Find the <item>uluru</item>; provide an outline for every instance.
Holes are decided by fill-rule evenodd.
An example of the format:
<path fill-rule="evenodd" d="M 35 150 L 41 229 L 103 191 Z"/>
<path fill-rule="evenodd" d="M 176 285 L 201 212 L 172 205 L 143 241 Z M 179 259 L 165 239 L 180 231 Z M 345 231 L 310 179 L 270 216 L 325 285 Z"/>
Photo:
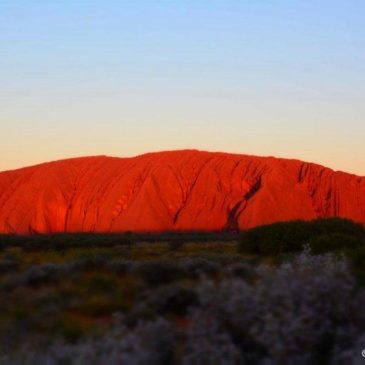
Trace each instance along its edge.
<path fill-rule="evenodd" d="M 129 231 L 148 232 L 171 231 L 205 231 L 242 230 L 264 224 L 299 219 L 307 220 L 328 217 L 343 217 L 365 224 L 365 178 L 347 173 L 334 171 L 316 164 L 287 159 L 189 150 L 150 153 L 130 158 L 121 158 L 101 156 L 67 159 L 0 173 L 0 233 L 21 234 L 65 232 L 122 232 Z"/>

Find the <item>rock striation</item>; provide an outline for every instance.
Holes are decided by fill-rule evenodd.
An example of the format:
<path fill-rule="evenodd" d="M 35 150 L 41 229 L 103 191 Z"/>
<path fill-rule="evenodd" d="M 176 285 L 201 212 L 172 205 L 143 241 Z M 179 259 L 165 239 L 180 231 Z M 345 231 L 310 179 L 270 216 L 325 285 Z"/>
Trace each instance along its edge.
<path fill-rule="evenodd" d="M 312 219 L 320 217 L 344 217 L 365 224 L 365 178 L 333 170 L 311 163 L 271 157 L 261 157 L 233 154 L 184 150 L 152 153 L 130 158 L 118 158 L 102 156 L 67 159 L 0 173 L 0 232 L 24 234 L 60 232 L 185 231 L 199 230 L 207 231 L 244 229 L 273 222 L 300 219 Z"/>

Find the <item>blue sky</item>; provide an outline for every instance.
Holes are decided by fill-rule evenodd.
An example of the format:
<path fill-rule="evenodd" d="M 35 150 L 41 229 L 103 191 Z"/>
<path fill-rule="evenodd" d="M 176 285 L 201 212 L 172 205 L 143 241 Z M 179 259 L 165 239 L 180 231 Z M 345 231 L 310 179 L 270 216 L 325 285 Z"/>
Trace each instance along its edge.
<path fill-rule="evenodd" d="M 36 1 L 0 0 L 0 158 L 0 170 L 8 169 L 44 161 L 74 156 L 103 154 L 121 156 L 129 156 L 155 150 L 191 148 L 296 158 L 317 162 L 334 168 L 365 175 L 365 2 L 361 0 L 304 0 L 271 0 L 119 1 Z"/>

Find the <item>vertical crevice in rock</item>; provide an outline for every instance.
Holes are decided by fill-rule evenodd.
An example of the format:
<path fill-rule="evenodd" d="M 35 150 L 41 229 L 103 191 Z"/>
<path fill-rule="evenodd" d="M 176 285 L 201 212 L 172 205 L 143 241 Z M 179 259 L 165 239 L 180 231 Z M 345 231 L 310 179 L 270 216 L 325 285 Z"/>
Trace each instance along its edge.
<path fill-rule="evenodd" d="M 262 180 L 261 175 L 251 188 L 243 197 L 240 201 L 237 202 L 228 214 L 228 218 L 226 223 L 223 229 L 229 231 L 237 231 L 239 230 L 239 226 L 238 219 L 240 215 L 244 210 L 246 207 L 249 200 L 253 198 L 257 193 L 260 189 L 262 185 Z"/>

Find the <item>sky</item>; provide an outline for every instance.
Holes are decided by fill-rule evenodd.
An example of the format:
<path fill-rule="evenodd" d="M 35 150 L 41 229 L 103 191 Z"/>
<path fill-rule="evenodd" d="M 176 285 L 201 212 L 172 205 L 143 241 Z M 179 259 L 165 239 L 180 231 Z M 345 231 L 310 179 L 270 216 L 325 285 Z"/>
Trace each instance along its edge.
<path fill-rule="evenodd" d="M 319 163 L 332 168 L 365 176 L 365 1 L 359 0 L 137 0 L 130 1 L 93 0 L 0 0 L 0 171 L 62 158 L 91 155 L 131 156 L 146 152 L 189 148 L 256 155 L 294 158 Z"/>

